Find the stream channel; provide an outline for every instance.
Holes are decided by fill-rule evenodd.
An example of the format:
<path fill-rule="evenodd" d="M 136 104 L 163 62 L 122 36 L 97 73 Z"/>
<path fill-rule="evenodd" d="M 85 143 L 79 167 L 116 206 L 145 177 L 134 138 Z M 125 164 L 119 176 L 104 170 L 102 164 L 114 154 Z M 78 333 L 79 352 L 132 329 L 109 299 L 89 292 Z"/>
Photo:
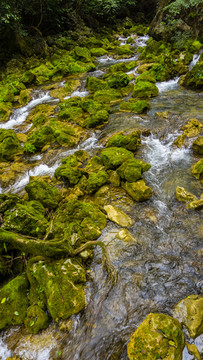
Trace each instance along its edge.
<path fill-rule="evenodd" d="M 0 340 L 0 359 L 5 360 L 8 356 L 15 355 L 27 360 L 47 360 L 51 359 L 80 360 L 128 360 L 126 346 L 132 333 L 150 312 L 159 312 L 172 315 L 172 308 L 177 302 L 191 294 L 200 294 L 202 285 L 200 276 L 201 254 L 201 241 L 203 230 L 202 211 L 187 211 L 184 204 L 175 200 L 175 188 L 180 185 L 199 197 L 202 190 L 199 181 L 192 176 L 190 167 L 200 159 L 194 156 L 191 146 L 179 149 L 172 146 L 174 140 L 181 133 L 180 128 L 190 119 L 195 118 L 203 122 L 203 94 L 181 88 L 177 78 L 167 82 L 157 83 L 159 95 L 150 101 L 152 107 L 146 114 L 120 113 L 118 104 L 113 107 L 108 123 L 101 130 L 91 131 L 88 138 L 81 142 L 76 149 L 55 151 L 50 158 L 44 154 L 30 157 L 31 167 L 8 188 L 0 189 L 3 192 L 20 192 L 29 181 L 29 176 L 42 175 L 53 175 L 55 170 L 60 164 L 61 158 L 73 153 L 79 148 L 88 151 L 92 156 L 101 146 L 104 138 L 118 131 L 137 128 L 150 130 L 150 135 L 142 138 L 142 145 L 135 156 L 151 164 L 151 168 L 144 176 L 146 182 L 153 190 L 153 196 L 148 202 L 134 203 L 124 193 L 115 194 L 112 203 L 120 208 L 134 219 L 134 224 L 129 230 L 137 241 L 124 242 L 115 237 L 121 227 L 109 221 L 100 238 L 107 246 L 110 258 L 118 272 L 118 283 L 108 292 L 108 282 L 101 263 L 101 250 L 97 247 L 94 251 L 94 256 L 89 273 L 89 280 L 86 285 L 86 298 L 87 306 L 85 310 L 67 321 L 65 331 L 60 330 L 56 324 L 51 324 L 48 329 L 37 335 L 27 335 L 18 326 L 2 333 Z M 15 110 L 9 121 L 0 125 L 1 128 L 13 129 L 17 132 L 27 131 L 28 127 L 21 128 L 30 110 L 40 103 L 57 104 L 58 100 L 50 97 L 49 92 L 35 89 L 32 101 L 24 107 Z M 97 70 L 88 75 L 101 77 L 109 66 L 119 60 L 104 56 L 97 59 Z M 137 60 L 136 46 L 144 46 L 148 36 L 135 39 L 135 55 L 132 59 L 123 59 L 118 61 Z M 89 95 L 85 88 L 85 78 L 83 78 L 81 87 L 70 96 L 84 96 Z M 194 342 L 202 352 L 202 337 L 195 340 L 189 339 L 192 344 Z M 156 112 L 169 111 L 170 117 L 164 118 L 156 115 Z M 192 360 L 185 347 L 182 360 Z M 121 44 L 125 44 L 127 39 L 119 37 Z M 195 54 L 192 65 L 199 59 Z M 132 71 L 136 74 L 136 68 Z"/>

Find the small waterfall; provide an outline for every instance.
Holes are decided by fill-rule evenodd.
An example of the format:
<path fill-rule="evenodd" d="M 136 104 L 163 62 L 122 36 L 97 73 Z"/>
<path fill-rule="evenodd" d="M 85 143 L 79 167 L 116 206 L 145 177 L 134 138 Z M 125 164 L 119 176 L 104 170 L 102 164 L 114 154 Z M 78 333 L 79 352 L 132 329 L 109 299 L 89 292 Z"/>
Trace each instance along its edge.
<path fill-rule="evenodd" d="M 135 42 L 138 47 L 142 47 L 146 46 L 147 39 L 148 41 L 150 37 L 147 35 L 143 35 L 145 36 L 140 36 L 135 39 Z"/>
<path fill-rule="evenodd" d="M 178 88 L 178 85 L 179 77 L 176 77 L 176 78 L 166 81 L 161 82 L 157 82 L 156 85 L 158 87 L 159 91 L 159 93 L 165 92 L 171 90 L 176 89 L 174 88 Z"/>
<path fill-rule="evenodd" d="M 193 55 L 193 59 L 189 65 L 189 70 L 191 70 L 196 64 L 199 60 L 200 58 L 200 52 L 199 54 L 195 54 Z"/>
<path fill-rule="evenodd" d="M 0 128 L 5 129 L 12 129 L 22 124 L 26 119 L 30 111 L 31 110 L 36 106 L 40 104 L 46 103 L 52 101 L 53 99 L 49 94 L 48 92 L 41 92 L 37 91 L 34 95 L 35 98 L 29 102 L 26 106 L 16 109 L 9 119 L 6 123 L 0 123 Z"/>

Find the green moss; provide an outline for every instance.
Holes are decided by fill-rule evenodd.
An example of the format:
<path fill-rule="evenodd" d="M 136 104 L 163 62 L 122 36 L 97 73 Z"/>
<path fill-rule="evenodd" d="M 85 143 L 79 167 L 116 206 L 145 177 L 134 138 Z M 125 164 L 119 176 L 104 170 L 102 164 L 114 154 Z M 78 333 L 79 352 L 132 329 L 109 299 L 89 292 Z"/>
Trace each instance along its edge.
<path fill-rule="evenodd" d="M 32 97 L 31 99 L 31 90 L 29 89 L 24 89 L 26 90 L 21 90 L 19 97 L 19 100 L 18 101 L 21 106 L 24 105 L 26 105 L 30 100 L 31 102 Z"/>
<path fill-rule="evenodd" d="M 127 135 L 126 136 L 124 132 L 120 132 L 116 134 L 109 138 L 109 139 L 106 146 L 109 147 L 122 147 L 127 149 L 128 150 L 132 151 L 136 151 L 140 145 L 141 144 L 140 135 L 140 130 L 136 130 Z"/>
<path fill-rule="evenodd" d="M 172 359 L 181 360 L 185 341 L 183 333 L 182 333 L 180 324 L 177 320 L 170 317 L 164 314 L 149 314 L 146 318 L 137 329 L 131 337 L 130 341 L 127 347 L 128 355 L 130 360 L 145 360 L 168 359 Z"/>
<path fill-rule="evenodd" d="M 25 188 L 28 194 L 29 200 L 36 200 L 42 203 L 42 204 L 45 208 L 54 209 L 57 207 L 62 199 L 62 197 L 59 191 L 54 187 L 43 181 L 38 180 L 34 180 L 27 184 Z"/>
<path fill-rule="evenodd" d="M 91 55 L 88 49 L 84 47 L 82 47 L 76 46 L 75 49 L 75 56 L 77 60 L 81 60 L 82 61 L 87 62 L 91 61 Z"/>
<path fill-rule="evenodd" d="M 137 100 L 139 101 L 129 102 L 121 102 L 120 106 L 120 110 L 123 111 L 139 113 L 139 114 L 145 112 L 146 112 L 146 110 L 150 109 L 150 103 L 144 100 Z"/>
<path fill-rule="evenodd" d="M 118 55 L 133 55 L 134 53 L 130 45 L 128 44 L 124 44 L 126 45 L 121 45 L 118 49 L 117 51 Z"/>
<path fill-rule="evenodd" d="M 131 70 L 136 67 L 136 61 L 130 61 L 132 62 L 124 63 L 125 62 L 117 63 L 115 64 L 110 66 L 107 71 L 107 76 L 109 73 L 112 74 L 119 72 L 126 72 Z"/>
<path fill-rule="evenodd" d="M 132 95 L 135 98 L 149 98 L 155 96 L 157 96 L 159 91 L 155 84 L 152 83 L 147 81 L 141 81 L 136 84 L 135 84 Z"/>
<path fill-rule="evenodd" d="M 198 154 L 203 155 L 203 136 L 200 136 L 193 142 L 192 147 L 194 152 Z"/>
<path fill-rule="evenodd" d="M 151 167 L 150 164 L 144 163 L 142 161 L 135 159 L 130 159 L 123 163 L 117 170 L 117 172 L 122 179 L 126 180 L 131 183 L 131 182 L 135 182 L 140 179 L 143 172 L 148 170 Z"/>
<path fill-rule="evenodd" d="M 7 121 L 9 118 L 12 112 L 12 110 L 11 112 L 12 107 L 11 103 L 0 102 L 0 121 Z"/>
<path fill-rule="evenodd" d="M 61 180 L 68 181 L 68 182 L 71 186 L 77 184 L 79 180 L 83 173 L 83 170 L 79 168 L 78 167 L 78 161 L 76 157 L 74 156 L 69 156 L 69 157 L 62 160 L 62 165 L 55 170 L 55 177 L 59 180 Z"/>
<path fill-rule="evenodd" d="M 203 178 L 203 159 L 201 159 L 192 166 L 192 173 L 195 177 L 196 178 L 200 180 L 202 180 Z"/>
<path fill-rule="evenodd" d="M 129 76 L 127 74 L 123 73 L 115 73 L 117 74 L 108 76 L 106 80 L 107 80 L 108 87 L 116 89 L 118 88 L 127 86 L 130 80 Z"/>
<path fill-rule="evenodd" d="M 123 162 L 129 159 L 133 158 L 133 153 L 129 151 L 124 148 L 118 147 L 110 147 L 101 151 L 101 157 L 106 168 L 107 169 L 114 169 L 121 165 Z"/>
<path fill-rule="evenodd" d="M 141 180 L 137 180 L 139 181 L 128 183 L 130 182 L 126 182 L 122 184 L 123 187 L 126 191 L 134 200 L 139 202 L 142 201 L 148 200 L 152 196 L 152 192 L 151 188 L 145 185 L 145 181 L 143 179 Z"/>
<path fill-rule="evenodd" d="M 54 226 L 53 226 L 56 237 L 61 238 L 62 234 L 60 233 L 63 232 L 66 239 L 70 242 L 72 246 L 79 246 L 83 242 L 96 239 L 101 235 L 101 231 L 106 225 L 106 219 L 105 215 L 101 212 L 98 206 L 93 203 L 86 203 L 81 201 L 73 200 L 61 205 L 57 211 L 57 215 L 54 221 Z"/>
<path fill-rule="evenodd" d="M 40 308 L 37 304 L 34 304 L 29 307 L 28 306 L 26 318 L 24 322 L 25 326 L 29 331 L 29 332 L 33 334 L 37 334 L 39 331 L 47 328 L 49 324 L 50 320 L 48 316 L 44 310 Z"/>
<path fill-rule="evenodd" d="M 90 128 L 102 125 L 108 121 L 109 115 L 107 111 L 105 110 L 101 110 L 95 113 L 96 114 L 89 116 L 91 117 L 86 118 L 85 123 L 85 127 Z"/>
<path fill-rule="evenodd" d="M 144 72 L 136 78 L 135 83 L 137 83 L 141 81 L 145 81 L 150 82 L 155 84 L 156 82 L 156 80 L 152 73 L 150 71 L 146 71 Z"/>
<path fill-rule="evenodd" d="M 22 149 L 20 145 L 20 143 L 14 131 L 12 130 L 0 129 L 0 161 L 12 161 L 17 154 L 22 153 Z"/>
<path fill-rule="evenodd" d="M 108 53 L 107 50 L 106 50 L 102 48 L 93 48 L 89 50 L 91 51 L 90 52 L 92 56 L 94 56 L 99 57 L 104 55 Z"/>
<path fill-rule="evenodd" d="M 54 133 L 54 135 L 53 133 L 55 139 L 58 143 L 59 145 L 67 147 L 72 147 L 78 144 L 78 143 L 80 139 L 81 130 L 74 126 L 74 125 L 63 123 L 65 122 L 56 121 L 55 119 L 50 121 L 50 127 L 53 129 Z"/>
<path fill-rule="evenodd" d="M 90 174 L 88 180 L 87 178 L 87 182 L 86 189 L 89 194 L 90 193 L 96 192 L 99 188 L 107 182 L 108 178 L 108 174 L 104 171 L 97 171 L 99 172 Z"/>
<path fill-rule="evenodd" d="M 28 305 L 27 293 L 29 284 L 26 275 L 20 275 L 15 278 L 5 285 L 0 289 L 0 329 L 3 329 L 9 326 L 14 325 L 19 325 L 23 324 L 26 316 L 26 312 Z"/>
<path fill-rule="evenodd" d="M 94 100 L 99 102 L 101 103 L 105 103 L 107 104 L 115 102 L 118 100 L 120 100 L 123 96 L 120 90 L 114 89 L 107 89 L 105 90 L 100 90 L 95 92 L 94 96 Z"/>
<path fill-rule="evenodd" d="M 107 88 L 107 84 L 104 80 L 96 78 L 97 77 L 87 77 L 85 85 L 87 89 L 89 92 L 93 92 L 93 93 L 99 90 L 103 90 L 103 89 Z"/>
<path fill-rule="evenodd" d="M 192 89 L 201 90 L 203 86 L 203 62 L 199 63 L 197 63 L 186 75 L 185 80 L 184 78 L 183 84 L 184 86 Z"/>
<path fill-rule="evenodd" d="M 49 126 L 45 126 L 40 129 L 35 131 L 30 135 L 29 134 L 28 139 L 26 143 L 25 144 L 25 151 L 29 150 L 28 149 L 26 146 L 28 145 L 26 144 L 31 144 L 34 148 L 32 149 L 36 151 L 40 151 L 45 145 L 55 142 L 54 133 L 51 127 Z"/>
<path fill-rule="evenodd" d="M 21 198 L 17 195 L 15 194 L 7 194 L 3 193 L 5 194 L 0 194 L 0 213 L 2 214 L 7 210 L 14 208 L 17 203 L 21 203 L 22 202 Z"/>
<path fill-rule="evenodd" d="M 6 230 L 12 231 L 17 233 L 31 236 L 40 237 L 44 235 L 48 224 L 42 211 L 42 206 L 39 202 L 39 206 L 36 207 L 37 204 L 33 204 L 33 202 L 28 202 L 22 204 L 18 203 L 11 211 L 9 210 L 5 211 L 4 216 L 4 220 L 2 228 Z"/>

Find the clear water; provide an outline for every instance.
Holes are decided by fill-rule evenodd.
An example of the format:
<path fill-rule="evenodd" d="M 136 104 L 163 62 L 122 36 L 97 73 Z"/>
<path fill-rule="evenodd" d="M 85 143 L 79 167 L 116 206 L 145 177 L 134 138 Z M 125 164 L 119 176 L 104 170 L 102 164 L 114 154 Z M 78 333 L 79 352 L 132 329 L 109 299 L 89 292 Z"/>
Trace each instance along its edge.
<path fill-rule="evenodd" d="M 29 161 L 37 163 L 8 190 L 13 192 L 21 190 L 27 183 L 30 175 L 47 174 L 52 176 L 62 157 L 69 155 L 78 149 L 84 149 L 92 154 L 100 147 L 103 139 L 117 131 L 137 128 L 150 130 L 152 135 L 142 138 L 142 146 L 135 156 L 151 164 L 151 168 L 145 175 L 146 182 L 153 190 L 153 197 L 147 202 L 134 204 L 121 189 L 119 194 L 112 190 L 111 197 L 112 203 L 120 208 L 134 219 L 134 224 L 129 230 L 136 240 L 128 243 L 119 240 L 116 236 L 121 227 L 109 222 L 100 238 L 106 245 L 110 258 L 118 272 L 119 276 L 117 285 L 111 287 L 101 263 L 101 250 L 96 248 L 90 270 L 90 279 L 86 285 L 86 310 L 71 318 L 72 324 L 71 330 L 63 333 L 56 327 L 51 326 L 40 334 L 28 337 L 24 334 L 18 336 L 14 354 L 26 360 L 41 360 L 56 359 L 59 351 L 63 360 L 127 360 L 126 346 L 132 333 L 150 312 L 161 312 L 172 315 L 173 306 L 180 300 L 191 294 L 197 294 L 201 292 L 202 283 L 199 273 L 201 258 L 202 212 L 189 212 L 185 210 L 185 205 L 176 201 L 174 194 L 177 185 L 182 186 L 199 197 L 202 190 L 198 181 L 191 175 L 190 168 L 195 160 L 190 147 L 180 149 L 174 148 L 173 141 L 179 135 L 180 127 L 193 117 L 203 122 L 203 95 L 180 88 L 177 78 L 166 82 L 158 83 L 159 95 L 151 101 L 151 110 L 145 115 L 138 116 L 134 114 L 112 113 L 108 123 L 100 132 L 94 132 L 75 149 L 57 152 L 46 162 L 44 155 L 33 156 Z M 40 98 L 15 113 L 15 123 L 8 120 L 7 127 L 21 124 L 22 116 L 25 119 L 29 111 L 38 103 L 50 100 L 49 94 L 41 93 Z M 0 339 L 0 360 L 12 355 L 6 344 L 10 344 L 11 332 L 6 332 Z M 100 77 L 107 67 L 118 60 L 105 56 L 98 59 L 98 67 L 103 67 L 94 74 Z M 135 39 L 137 46 L 143 46 L 149 37 L 145 36 Z M 157 112 L 167 111 L 171 114 L 168 118 L 157 116 Z M 86 97 L 84 85 L 74 92 Z M 192 360 L 185 347 L 182 360 Z M 202 336 L 194 341 L 200 350 L 202 349 Z M 120 38 L 120 42 L 126 42 L 127 38 Z"/>

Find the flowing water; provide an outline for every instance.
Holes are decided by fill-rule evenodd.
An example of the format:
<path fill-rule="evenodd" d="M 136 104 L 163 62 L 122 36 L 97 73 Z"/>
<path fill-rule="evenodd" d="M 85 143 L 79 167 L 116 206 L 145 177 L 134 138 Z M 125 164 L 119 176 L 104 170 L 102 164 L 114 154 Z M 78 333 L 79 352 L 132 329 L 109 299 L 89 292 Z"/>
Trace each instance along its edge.
<path fill-rule="evenodd" d="M 33 336 L 27 335 L 15 336 L 22 331 L 18 328 L 5 332 L 0 339 L 0 359 L 4 360 L 8 356 L 12 354 L 12 346 L 9 351 L 6 342 L 10 345 L 10 337 L 14 343 L 15 354 L 26 360 L 40 360 L 57 359 L 57 353 L 64 360 L 127 360 L 126 344 L 137 327 L 150 312 L 160 312 L 172 315 L 173 306 L 180 300 L 191 294 L 200 294 L 202 285 L 200 274 L 201 254 L 201 240 L 203 231 L 202 212 L 193 211 L 189 212 L 185 209 L 185 204 L 177 202 L 174 195 L 176 186 L 182 186 L 199 197 L 202 190 L 199 182 L 191 175 L 190 168 L 199 158 L 194 158 L 190 145 L 186 148 L 177 149 L 172 144 L 180 133 L 180 127 L 193 117 L 203 122 L 203 94 L 180 88 L 178 78 L 157 84 L 160 95 L 151 100 L 151 109 L 144 115 L 127 114 L 112 112 L 108 123 L 100 132 L 94 132 L 75 149 L 56 152 L 51 159 L 46 159 L 45 155 L 34 155 L 29 161 L 37 164 L 30 169 L 7 190 L 18 193 L 28 182 L 30 175 L 53 175 L 55 170 L 59 166 L 61 158 L 71 154 L 78 149 L 83 149 L 92 154 L 100 147 L 104 138 L 120 130 L 139 128 L 150 130 L 150 135 L 142 138 L 142 145 L 136 156 L 151 164 L 151 168 L 145 175 L 146 182 L 153 190 L 153 196 L 149 201 L 136 204 L 127 197 L 124 191 L 111 194 L 112 203 L 120 208 L 134 219 L 134 225 L 129 229 L 136 241 L 125 242 L 118 239 L 117 234 L 121 228 L 110 221 L 100 237 L 106 245 L 110 258 L 118 272 L 118 281 L 114 288 L 110 286 L 101 263 L 101 249 L 95 249 L 86 287 L 86 298 L 87 306 L 84 311 L 68 319 L 66 332 L 60 330 L 56 325 L 51 324 L 49 328 L 40 334 Z M 34 99 L 26 106 L 15 111 L 10 120 L 1 127 L 18 129 L 16 126 L 24 122 L 30 110 L 39 103 L 53 101 L 48 93 L 40 92 L 39 97 Z M 105 56 L 98 59 L 98 69 L 90 75 L 101 77 L 108 66 L 120 60 Z M 83 82 L 81 87 L 70 96 L 84 96 L 88 95 Z M 144 46 L 148 36 L 136 38 L 136 46 Z M 202 350 L 202 340 L 200 336 L 193 342 Z M 192 360 L 185 347 L 182 360 Z M 169 116 L 157 116 L 156 113 L 168 111 Z M 120 38 L 121 44 L 126 44 L 127 38 Z M 194 57 L 192 66 L 198 58 Z M 134 59 L 139 55 L 135 54 Z"/>

